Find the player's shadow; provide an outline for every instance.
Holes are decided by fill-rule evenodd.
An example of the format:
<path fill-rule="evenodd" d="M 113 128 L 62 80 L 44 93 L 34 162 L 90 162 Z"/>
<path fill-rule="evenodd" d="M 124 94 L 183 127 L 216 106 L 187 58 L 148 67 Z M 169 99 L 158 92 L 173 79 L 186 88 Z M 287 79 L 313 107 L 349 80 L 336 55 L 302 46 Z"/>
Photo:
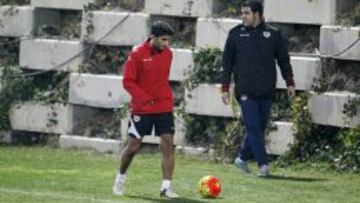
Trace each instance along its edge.
<path fill-rule="evenodd" d="M 280 180 L 289 181 L 306 182 L 312 182 L 323 181 L 327 181 L 327 179 L 319 178 L 314 178 L 298 177 L 285 176 L 277 175 L 268 175 L 270 176 L 260 177 L 264 179 L 275 180 Z"/>
<path fill-rule="evenodd" d="M 147 201 L 152 201 L 162 203 L 168 202 L 181 203 L 205 203 L 206 201 L 197 200 L 185 198 L 182 197 L 178 198 L 171 199 L 161 198 L 156 198 L 140 196 L 131 195 L 127 195 L 127 197 L 131 198 L 136 199 Z"/>

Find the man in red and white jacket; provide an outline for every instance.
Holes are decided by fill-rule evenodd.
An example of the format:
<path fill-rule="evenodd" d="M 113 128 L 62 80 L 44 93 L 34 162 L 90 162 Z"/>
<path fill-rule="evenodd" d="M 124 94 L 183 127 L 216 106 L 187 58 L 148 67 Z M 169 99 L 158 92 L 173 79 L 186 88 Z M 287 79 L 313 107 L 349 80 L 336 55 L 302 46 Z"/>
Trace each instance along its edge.
<path fill-rule="evenodd" d="M 128 135 L 128 143 L 122 152 L 120 166 L 120 170 L 116 177 L 113 189 L 113 193 L 117 195 L 122 195 L 124 191 L 124 185 L 127 170 L 130 165 L 133 158 L 140 148 L 143 136 L 150 135 L 152 130 L 155 126 L 155 135 L 160 136 L 163 155 L 162 167 L 163 181 L 160 191 L 160 196 L 171 198 L 175 198 L 179 196 L 171 190 L 170 183 L 173 174 L 174 166 L 174 161 L 173 138 L 175 132 L 173 112 L 173 96 L 171 88 L 168 81 L 172 59 L 172 53 L 169 47 L 171 37 L 174 34 L 172 28 L 164 22 L 158 21 L 151 26 L 151 35 L 147 41 L 133 50 L 127 60 L 125 66 L 123 85 L 131 96 L 131 118 L 129 122 Z"/>

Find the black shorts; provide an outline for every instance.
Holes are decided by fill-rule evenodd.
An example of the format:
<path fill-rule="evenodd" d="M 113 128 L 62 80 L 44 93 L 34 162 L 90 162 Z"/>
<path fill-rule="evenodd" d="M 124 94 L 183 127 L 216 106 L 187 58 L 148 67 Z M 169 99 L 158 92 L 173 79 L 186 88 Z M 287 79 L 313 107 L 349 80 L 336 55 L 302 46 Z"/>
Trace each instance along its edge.
<path fill-rule="evenodd" d="M 156 113 L 154 114 L 141 114 L 137 115 L 135 114 L 131 115 L 131 117 L 128 126 L 128 132 L 129 136 L 139 139 L 143 139 L 143 136 L 150 135 L 151 135 L 154 126 L 155 128 L 155 135 L 158 136 L 165 134 L 170 134 L 174 135 L 175 131 L 174 118 L 173 113 Z"/>

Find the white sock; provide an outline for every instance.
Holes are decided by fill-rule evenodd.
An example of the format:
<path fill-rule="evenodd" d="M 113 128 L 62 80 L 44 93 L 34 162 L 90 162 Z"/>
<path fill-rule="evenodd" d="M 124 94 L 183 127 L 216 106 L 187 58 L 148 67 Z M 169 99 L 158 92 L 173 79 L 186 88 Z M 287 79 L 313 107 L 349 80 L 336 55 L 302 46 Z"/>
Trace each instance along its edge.
<path fill-rule="evenodd" d="M 125 175 L 127 174 L 122 174 L 118 173 L 116 177 L 117 182 L 119 182 L 124 183 L 125 181 L 127 176 Z"/>
<path fill-rule="evenodd" d="M 169 180 L 163 180 L 162 183 L 161 191 L 162 190 L 170 188 L 171 184 L 171 181 Z"/>

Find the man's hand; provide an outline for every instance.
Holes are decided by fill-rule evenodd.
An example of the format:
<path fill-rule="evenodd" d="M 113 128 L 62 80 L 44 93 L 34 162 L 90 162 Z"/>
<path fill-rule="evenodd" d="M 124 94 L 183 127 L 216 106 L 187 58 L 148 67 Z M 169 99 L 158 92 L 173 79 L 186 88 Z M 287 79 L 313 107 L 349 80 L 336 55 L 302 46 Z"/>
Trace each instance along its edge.
<path fill-rule="evenodd" d="M 293 86 L 288 86 L 287 91 L 288 91 L 288 95 L 290 99 L 291 100 L 295 99 L 296 94 L 295 87 Z"/>
<path fill-rule="evenodd" d="M 228 92 L 222 92 L 222 100 L 225 105 L 228 105 L 230 102 L 230 93 Z"/>

